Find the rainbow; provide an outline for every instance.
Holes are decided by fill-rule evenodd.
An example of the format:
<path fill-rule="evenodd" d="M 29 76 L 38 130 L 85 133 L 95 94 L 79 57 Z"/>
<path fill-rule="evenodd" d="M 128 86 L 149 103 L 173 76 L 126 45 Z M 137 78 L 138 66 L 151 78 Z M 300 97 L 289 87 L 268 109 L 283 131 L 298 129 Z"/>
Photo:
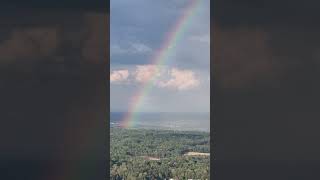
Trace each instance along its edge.
<path fill-rule="evenodd" d="M 125 115 L 121 122 L 120 126 L 124 128 L 134 127 L 134 123 L 137 116 L 137 111 L 147 94 L 152 88 L 155 81 L 158 73 L 169 58 L 168 58 L 171 54 L 175 52 L 175 49 L 177 44 L 190 23 L 192 22 L 192 20 L 196 13 L 196 11 L 200 6 L 200 5 L 203 0 L 189 0 L 190 2 L 184 10 L 182 15 L 177 21 L 171 29 L 166 35 L 160 49 L 154 53 L 151 59 L 151 64 L 154 65 L 155 69 L 152 76 L 147 81 L 142 84 L 140 88 L 137 92 L 132 98 L 129 104 L 128 112 Z"/>

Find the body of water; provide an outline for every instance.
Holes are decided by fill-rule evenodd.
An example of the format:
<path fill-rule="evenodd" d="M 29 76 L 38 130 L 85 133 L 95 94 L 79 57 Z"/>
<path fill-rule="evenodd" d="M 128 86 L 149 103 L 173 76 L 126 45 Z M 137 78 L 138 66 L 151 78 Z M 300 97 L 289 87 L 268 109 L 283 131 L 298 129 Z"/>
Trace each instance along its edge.
<path fill-rule="evenodd" d="M 176 130 L 191 131 L 203 131 L 210 132 L 210 112 L 206 113 L 138 113 L 135 119 L 134 124 L 134 128 L 160 129 Z M 111 112 L 110 117 L 110 127 L 119 127 L 121 121 L 124 117 L 126 113 L 120 112 Z"/>

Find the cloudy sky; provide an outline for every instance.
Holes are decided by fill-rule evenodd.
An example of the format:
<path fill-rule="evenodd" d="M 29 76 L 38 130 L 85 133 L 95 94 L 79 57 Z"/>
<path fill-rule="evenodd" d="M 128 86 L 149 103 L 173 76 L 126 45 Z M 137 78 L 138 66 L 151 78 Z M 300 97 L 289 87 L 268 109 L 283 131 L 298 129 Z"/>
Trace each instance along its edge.
<path fill-rule="evenodd" d="M 152 55 L 158 51 L 162 44 L 166 35 L 175 24 L 184 11 L 191 0 L 181 0 L 177 1 L 167 0 L 111 0 L 111 7 L 110 46 L 111 58 L 110 85 L 111 111 L 126 111 L 133 95 L 139 91 L 144 82 L 148 81 L 150 76 L 154 72 L 155 68 L 151 61 Z M 210 44 L 210 22 L 209 0 L 203 0 L 199 5 L 197 10 L 193 12 L 192 19 L 187 21 L 189 24 L 177 43 L 174 51 L 166 60 L 152 85 L 152 90 L 145 94 L 137 111 L 143 112 L 209 112 L 210 83 L 209 76 L 210 54 L 209 50 Z"/>

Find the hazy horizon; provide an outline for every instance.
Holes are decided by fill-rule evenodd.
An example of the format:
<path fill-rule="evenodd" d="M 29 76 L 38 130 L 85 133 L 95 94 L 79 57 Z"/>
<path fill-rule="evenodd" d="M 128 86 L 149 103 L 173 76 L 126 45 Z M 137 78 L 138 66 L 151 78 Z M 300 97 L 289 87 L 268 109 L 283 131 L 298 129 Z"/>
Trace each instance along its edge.
<path fill-rule="evenodd" d="M 134 126 L 131 126 L 131 128 L 157 129 L 170 130 L 195 131 L 199 131 L 210 132 L 210 112 L 203 113 L 195 112 L 181 113 L 165 112 L 167 113 L 161 112 L 148 112 L 142 113 L 137 112 L 139 113 L 135 113 L 135 117 Z M 111 112 L 110 117 L 110 127 L 120 127 L 121 122 L 126 116 L 127 112 Z"/>

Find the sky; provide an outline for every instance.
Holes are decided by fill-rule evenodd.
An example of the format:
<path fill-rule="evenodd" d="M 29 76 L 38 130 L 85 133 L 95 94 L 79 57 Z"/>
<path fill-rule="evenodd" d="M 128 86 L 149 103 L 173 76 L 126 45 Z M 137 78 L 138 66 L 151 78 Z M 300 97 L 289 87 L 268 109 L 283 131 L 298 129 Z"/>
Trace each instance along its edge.
<path fill-rule="evenodd" d="M 133 1 L 129 0 L 112 0 L 110 8 L 111 12 L 110 23 L 110 97 L 111 112 L 123 112 L 128 111 L 128 107 L 133 95 L 137 93 L 142 84 L 148 79 L 155 67 L 151 62 L 152 55 L 158 51 L 162 44 L 166 35 L 175 24 L 184 11 L 190 0 L 177 1 L 165 0 L 137 0 Z M 174 53 L 166 59 L 166 63 L 161 66 L 162 70 L 158 75 L 157 81 L 153 82 L 152 90 L 143 95 L 143 100 L 137 110 L 141 112 L 209 112 L 210 102 L 210 67 L 210 15 L 209 0 L 203 0 L 200 4 L 198 10 L 194 12 L 188 26 L 177 43 Z"/>

